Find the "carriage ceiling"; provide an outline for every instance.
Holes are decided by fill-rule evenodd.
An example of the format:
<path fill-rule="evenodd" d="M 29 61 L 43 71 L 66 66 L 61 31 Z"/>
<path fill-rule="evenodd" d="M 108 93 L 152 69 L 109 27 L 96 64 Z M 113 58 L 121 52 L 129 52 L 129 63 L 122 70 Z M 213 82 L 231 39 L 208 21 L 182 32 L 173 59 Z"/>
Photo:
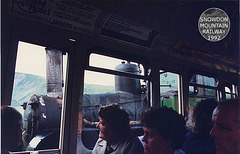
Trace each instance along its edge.
<path fill-rule="evenodd" d="M 110 12 L 118 15 L 125 18 L 136 22 L 144 25 L 159 32 L 167 38 L 176 41 L 181 41 L 203 50 L 208 52 L 210 56 L 213 55 L 217 55 L 225 59 L 230 59 L 235 61 L 234 65 L 239 65 L 239 4 L 238 0 L 234 1 L 213 1 L 215 0 L 207 1 L 153 1 L 88 1 L 85 2 L 100 9 L 104 10 L 106 9 Z M 222 40 L 217 42 L 213 42 L 209 41 L 202 37 L 199 31 L 198 26 L 198 21 L 201 14 L 207 9 L 213 7 L 222 9 L 226 12 L 230 19 L 230 29 L 228 35 Z"/>
<path fill-rule="evenodd" d="M 204 54 L 202 58 L 206 57 L 213 61 L 218 61 L 219 56 L 223 61 L 227 61 L 231 66 L 236 65 L 235 67 L 240 70 L 239 59 L 240 54 L 239 53 L 239 0 L 218 1 L 214 0 L 197 1 L 183 0 L 174 1 L 160 0 L 89 0 L 70 0 L 66 1 L 48 0 L 33 1 L 27 0 L 22 2 L 30 3 L 45 2 L 56 2 L 67 3 L 73 1 L 78 1 L 96 8 L 102 11 L 98 20 L 104 23 L 103 18 L 107 17 L 110 13 L 121 17 L 135 23 L 141 24 L 149 29 L 158 33 L 155 38 L 154 38 L 150 47 L 155 51 L 160 52 L 164 51 L 169 53 L 171 46 L 175 47 L 178 42 L 182 42 L 188 49 L 192 47 L 200 56 L 202 51 Z M 199 18 L 204 11 L 210 8 L 219 8 L 225 11 L 230 19 L 230 29 L 228 35 L 222 40 L 215 42 L 207 41 L 200 33 L 198 27 L 198 22 Z M 14 1 L 20 4 L 21 1 Z"/>

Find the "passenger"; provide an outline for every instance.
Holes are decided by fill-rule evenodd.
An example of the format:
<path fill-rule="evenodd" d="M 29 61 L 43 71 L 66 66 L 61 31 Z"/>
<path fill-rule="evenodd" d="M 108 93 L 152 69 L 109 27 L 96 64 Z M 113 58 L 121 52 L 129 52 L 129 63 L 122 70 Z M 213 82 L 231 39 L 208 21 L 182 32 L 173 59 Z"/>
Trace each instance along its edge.
<path fill-rule="evenodd" d="M 231 100 L 227 100 L 221 103 L 217 106 L 213 112 L 212 117 L 212 121 L 214 126 L 211 131 L 210 134 L 214 139 L 216 147 L 216 154 L 239 154 L 240 152 L 240 100 L 238 99 L 233 99 Z"/>
<path fill-rule="evenodd" d="M 142 112 L 140 116 L 144 131 L 144 136 L 142 140 L 145 142 L 144 146 L 145 150 L 145 154 L 184 154 L 184 152 L 180 149 L 179 149 L 182 145 L 184 141 L 186 133 L 186 126 L 185 122 L 184 117 L 180 115 L 175 111 L 171 108 L 168 108 L 164 106 L 165 107 L 153 108 L 154 107 L 149 108 Z"/>
<path fill-rule="evenodd" d="M 188 118 L 187 124 L 187 128 L 189 131 L 186 136 L 185 142 L 184 143 L 181 149 L 187 153 L 188 154 L 215 154 L 215 146 L 213 138 L 211 138 L 209 134 L 211 130 L 213 127 L 211 120 L 213 110 L 217 107 L 217 101 L 212 99 L 208 99 L 210 100 L 204 100 L 200 102 L 199 102 L 194 106 L 193 111 L 189 113 Z"/>
<path fill-rule="evenodd" d="M 15 151 L 15 150 L 20 144 L 22 140 L 22 131 L 23 125 L 22 116 L 15 108 L 8 106 L 4 106 L 6 105 L 2 106 L 1 107 L 1 152 L 2 154 L 6 154 L 10 153 L 7 151 Z"/>
<path fill-rule="evenodd" d="M 95 146 L 92 152 L 94 154 L 110 154 L 108 153 L 117 154 L 143 154 L 144 150 L 142 145 L 138 137 L 131 135 L 130 131 L 131 131 L 129 123 L 129 114 L 117 104 L 112 104 L 110 105 L 104 106 L 100 108 L 98 112 L 99 118 L 99 122 L 97 126 L 100 132 L 99 133 L 99 138 L 95 145 Z"/>

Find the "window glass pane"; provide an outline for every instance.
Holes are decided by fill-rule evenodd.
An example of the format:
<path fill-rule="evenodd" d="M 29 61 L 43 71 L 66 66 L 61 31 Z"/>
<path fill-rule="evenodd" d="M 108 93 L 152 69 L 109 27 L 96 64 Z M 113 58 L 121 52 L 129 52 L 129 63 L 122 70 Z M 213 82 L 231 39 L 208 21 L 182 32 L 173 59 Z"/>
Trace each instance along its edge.
<path fill-rule="evenodd" d="M 189 86 L 189 92 L 194 93 L 194 86 Z"/>
<path fill-rule="evenodd" d="M 97 113 L 100 106 L 103 106 L 109 104 L 115 103 L 119 104 L 129 113 L 130 117 L 130 121 L 138 121 L 139 119 L 140 112 L 148 107 L 147 99 L 146 82 L 141 79 L 138 79 L 121 76 L 114 75 L 89 71 L 85 71 L 84 93 L 83 100 L 83 110 L 82 114 L 84 118 L 82 128 L 82 141 L 85 147 L 92 150 L 98 138 L 98 129 L 95 128 L 98 121 L 99 121 Z"/>
<path fill-rule="evenodd" d="M 196 74 L 192 76 L 190 83 L 198 84 L 203 85 L 215 87 L 217 87 L 217 83 L 218 84 L 216 80 L 214 78 L 201 75 L 197 74 Z"/>
<path fill-rule="evenodd" d="M 229 87 L 225 87 L 226 99 L 238 98 L 236 97 L 238 97 L 237 86 L 236 87 L 233 83 L 231 86 L 231 88 Z"/>
<path fill-rule="evenodd" d="M 225 92 L 230 93 L 231 92 L 229 87 L 225 87 Z"/>
<path fill-rule="evenodd" d="M 231 99 L 231 94 L 226 93 L 226 99 Z"/>
<path fill-rule="evenodd" d="M 130 77 L 122 75 L 114 75 L 115 72 L 111 70 L 119 71 L 130 74 L 144 75 L 144 69 L 142 64 L 140 64 L 106 56 L 95 54 L 91 54 L 89 64 L 91 66 L 98 67 L 100 72 L 85 70 L 84 82 L 83 101 L 81 108 L 80 106 L 78 128 L 77 137 L 77 153 L 87 153 L 92 150 L 98 138 L 99 131 L 96 127 L 99 120 L 97 113 L 100 107 L 106 105 L 115 103 L 119 104 L 129 113 L 130 119 L 131 128 L 135 135 L 143 135 L 142 126 L 139 125 L 140 112 L 145 109 L 149 106 L 148 91 L 148 81 L 146 81 L 140 76 L 137 78 Z M 110 70 L 109 71 L 108 73 L 101 73 L 101 68 Z"/>
<path fill-rule="evenodd" d="M 193 106 L 194 107 L 195 104 L 201 101 L 207 99 L 205 98 L 195 98 L 190 96 L 189 100 L 189 104 L 190 110 Z"/>
<path fill-rule="evenodd" d="M 120 72 L 125 72 L 124 68 L 120 67 L 122 66 L 118 64 L 125 63 L 127 64 L 128 62 L 127 60 L 119 59 L 107 56 L 105 56 L 97 54 L 92 53 L 90 56 L 89 65 L 90 66 L 92 66 L 102 68 L 113 70 L 122 71 Z M 140 71 L 137 72 L 137 74 L 142 75 L 144 75 L 144 69 L 142 64 L 134 63 L 136 62 L 131 62 L 131 64 L 135 64 L 139 69 Z M 128 73 L 136 74 L 135 67 L 135 65 L 133 68 L 129 67 Z"/>
<path fill-rule="evenodd" d="M 217 99 L 217 91 L 214 89 L 202 87 L 205 86 L 213 87 L 213 88 L 217 87 L 218 83 L 214 78 L 201 75 L 197 74 L 194 74 L 191 79 L 190 84 L 193 84 L 189 86 L 189 105 L 190 109 L 198 102 L 202 100 L 209 99 L 207 98 Z M 200 85 L 204 85 L 202 86 Z"/>
<path fill-rule="evenodd" d="M 58 50 L 49 49 L 45 47 L 23 42 L 19 42 L 18 48 L 16 65 L 14 82 L 12 98 L 11 105 L 21 112 L 24 120 L 23 125 L 25 131 L 22 138 L 23 142 L 23 150 L 27 150 L 34 151 L 32 150 L 55 149 L 59 149 L 60 122 L 61 124 L 61 110 L 64 96 L 66 68 L 67 55 L 62 52 Z"/>
<path fill-rule="evenodd" d="M 207 98 L 211 99 L 209 98 L 217 99 L 217 97 L 216 90 L 212 89 L 205 88 L 199 87 L 195 87 L 195 90 L 193 92 L 189 91 L 189 98 L 190 96 L 189 101 L 190 107 L 194 106 L 195 104 L 196 103 L 202 100 L 209 99 Z"/>
<path fill-rule="evenodd" d="M 179 86 L 178 88 L 179 80 L 179 75 L 175 73 L 167 72 L 160 74 L 160 97 L 161 101 L 160 101 L 162 106 L 172 107 L 172 108 L 178 112 L 179 100 L 178 96 L 178 92 Z"/>

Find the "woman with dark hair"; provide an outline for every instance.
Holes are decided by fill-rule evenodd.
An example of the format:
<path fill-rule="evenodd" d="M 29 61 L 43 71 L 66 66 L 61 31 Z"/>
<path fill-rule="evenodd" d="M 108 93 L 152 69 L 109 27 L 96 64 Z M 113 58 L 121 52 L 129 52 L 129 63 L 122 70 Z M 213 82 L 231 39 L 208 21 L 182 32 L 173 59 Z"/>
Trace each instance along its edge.
<path fill-rule="evenodd" d="M 213 127 L 212 121 L 211 119 L 213 110 L 217 107 L 217 101 L 212 99 L 208 99 L 199 102 L 194 106 L 193 111 L 189 113 L 187 122 L 186 126 L 189 131 L 186 136 L 186 139 L 181 149 L 187 153 L 188 154 L 215 154 L 215 147 L 213 139 L 211 138 L 209 134 L 211 130 Z"/>
<path fill-rule="evenodd" d="M 95 146 L 92 152 L 94 154 L 111 154 L 109 153 L 116 154 L 143 154 L 144 152 L 143 147 L 138 137 L 131 135 L 130 130 L 129 119 L 129 115 L 126 111 L 126 110 L 121 108 L 119 104 L 112 104 L 110 105 L 103 106 L 99 109 L 98 113 L 99 117 L 99 122 L 97 126 L 96 126 L 99 130 L 99 138 L 95 145 Z"/>
<path fill-rule="evenodd" d="M 165 107 L 161 107 L 157 108 L 151 107 L 142 112 L 140 116 L 144 131 L 144 135 L 142 139 L 144 143 L 144 150 L 145 154 L 184 154 L 184 152 L 183 151 L 179 149 L 184 141 L 186 132 L 186 129 L 184 117 L 179 114 L 171 108 L 168 108 L 164 106 Z"/>

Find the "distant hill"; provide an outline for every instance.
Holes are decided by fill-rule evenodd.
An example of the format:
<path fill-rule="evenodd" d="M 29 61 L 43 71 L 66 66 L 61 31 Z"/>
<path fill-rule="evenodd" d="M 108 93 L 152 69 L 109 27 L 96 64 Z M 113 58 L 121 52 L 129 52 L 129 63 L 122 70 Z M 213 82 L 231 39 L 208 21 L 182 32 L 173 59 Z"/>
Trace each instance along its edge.
<path fill-rule="evenodd" d="M 46 79 L 43 77 L 35 75 L 20 73 L 16 72 L 15 75 L 14 85 L 12 97 L 12 103 L 11 101 L 12 106 L 19 106 L 23 104 L 24 102 L 28 102 L 30 98 L 33 94 L 45 95 L 47 94 L 46 85 Z M 89 94 L 106 93 L 114 93 L 115 89 L 114 90 L 114 86 L 104 86 L 88 84 L 85 84 L 84 91 L 85 94 Z"/>
<path fill-rule="evenodd" d="M 12 98 L 12 102 L 11 102 L 13 106 L 19 106 L 23 104 L 24 102 L 28 102 L 30 98 L 33 94 L 40 94 L 45 95 L 47 94 L 46 87 L 46 79 L 43 77 L 35 75 L 20 73 L 16 72 L 15 75 L 14 85 L 13 90 Z"/>
<path fill-rule="evenodd" d="M 115 91 L 115 87 L 113 86 L 107 86 L 97 85 L 89 84 L 85 84 L 84 90 L 84 94 L 93 94 L 108 93 L 114 93 Z"/>

